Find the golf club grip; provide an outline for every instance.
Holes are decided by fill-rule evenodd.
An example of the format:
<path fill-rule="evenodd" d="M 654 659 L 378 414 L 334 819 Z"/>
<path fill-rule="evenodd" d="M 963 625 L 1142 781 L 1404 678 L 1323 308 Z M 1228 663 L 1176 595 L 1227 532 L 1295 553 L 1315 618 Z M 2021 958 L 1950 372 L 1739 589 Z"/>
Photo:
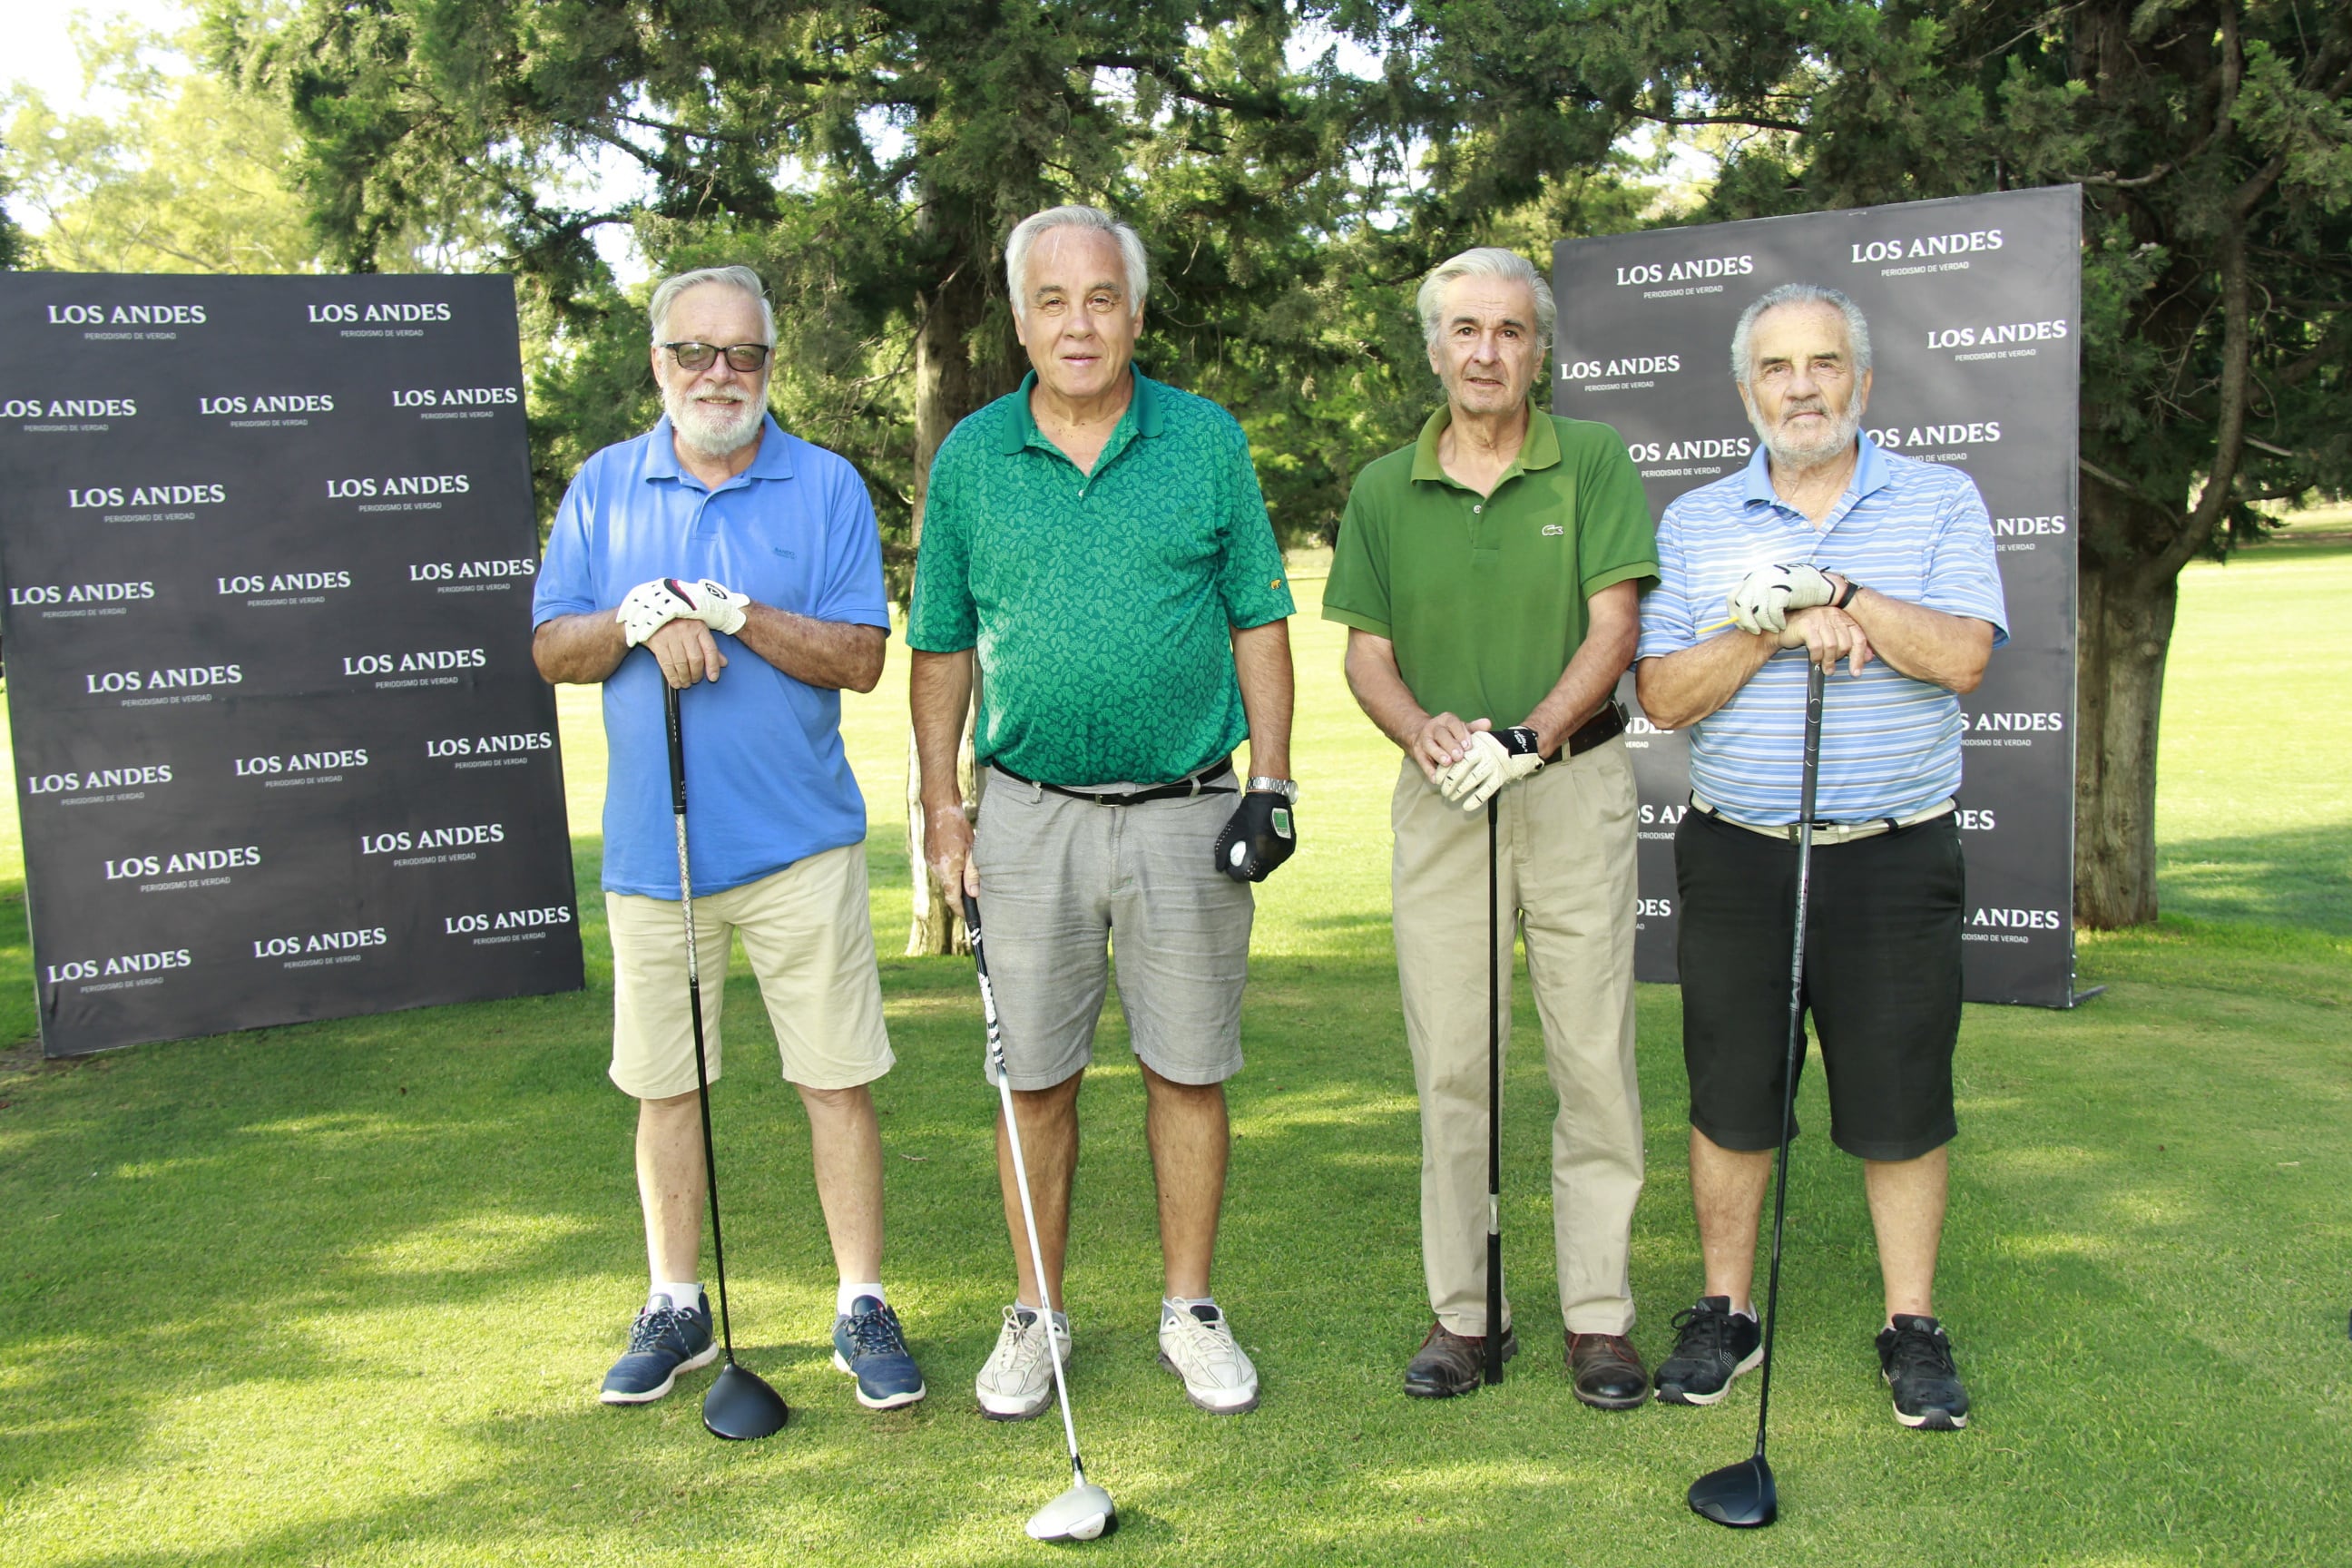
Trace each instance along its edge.
<path fill-rule="evenodd" d="M 687 810 L 684 761 L 680 713 L 680 694 L 678 689 L 669 684 L 666 675 L 660 677 L 663 683 L 667 752 L 674 813 L 682 816 Z"/>
<path fill-rule="evenodd" d="M 987 966 L 981 942 L 981 925 L 979 906 L 975 896 L 966 890 L 961 895 L 961 904 L 968 935 L 973 952 L 977 971 L 984 980 L 987 975 Z"/>

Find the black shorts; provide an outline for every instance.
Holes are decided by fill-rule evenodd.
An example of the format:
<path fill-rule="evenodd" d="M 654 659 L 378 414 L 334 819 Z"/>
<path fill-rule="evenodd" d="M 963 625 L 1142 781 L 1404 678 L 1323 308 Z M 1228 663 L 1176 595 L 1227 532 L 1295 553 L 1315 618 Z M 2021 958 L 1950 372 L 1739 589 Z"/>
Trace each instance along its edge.
<path fill-rule="evenodd" d="M 1952 1059 L 1960 1019 L 1964 868 L 1956 816 L 1950 815 L 1843 845 L 1813 845 L 1803 1000 L 1823 1050 L 1835 1145 L 1862 1159 L 1899 1162 L 1925 1155 L 1956 1136 Z M 1797 847 L 1692 810 L 1682 820 L 1675 839 L 1685 1051 L 1694 1128 L 1725 1149 L 1759 1152 L 1778 1145 L 1786 1057 Z"/>

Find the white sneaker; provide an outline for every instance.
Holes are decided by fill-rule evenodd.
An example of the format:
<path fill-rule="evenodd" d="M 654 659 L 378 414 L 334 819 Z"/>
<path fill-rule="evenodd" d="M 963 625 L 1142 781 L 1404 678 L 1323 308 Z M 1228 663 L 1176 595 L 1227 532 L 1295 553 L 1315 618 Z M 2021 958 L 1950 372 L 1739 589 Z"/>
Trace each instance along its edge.
<path fill-rule="evenodd" d="M 1235 1342 L 1226 1321 L 1213 1305 L 1186 1303 L 1181 1310 L 1164 1304 L 1160 1332 L 1160 1363 L 1182 1378 L 1188 1398 L 1198 1407 L 1214 1414 L 1237 1414 L 1254 1409 L 1259 1402 L 1259 1381 L 1253 1363 Z"/>
<path fill-rule="evenodd" d="M 975 1394 L 984 1415 L 993 1420 L 1020 1420 L 1036 1416 L 1054 1401 L 1054 1375 L 1046 1353 L 1047 1333 L 1032 1309 L 1006 1306 L 997 1345 L 975 1379 Z M 1066 1374 L 1072 1348 L 1066 1314 L 1053 1312 L 1052 1341 Z"/>

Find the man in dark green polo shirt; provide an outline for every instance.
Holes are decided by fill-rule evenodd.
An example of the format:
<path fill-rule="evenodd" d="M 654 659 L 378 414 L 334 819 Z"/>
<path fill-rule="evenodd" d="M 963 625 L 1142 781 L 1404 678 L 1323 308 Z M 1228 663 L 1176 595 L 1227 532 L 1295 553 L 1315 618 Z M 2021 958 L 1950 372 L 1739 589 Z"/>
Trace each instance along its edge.
<path fill-rule="evenodd" d="M 1392 804 L 1394 939 L 1423 1124 L 1423 1242 L 1433 1325 L 1404 1373 L 1408 1394 L 1447 1397 L 1476 1387 L 1489 1331 L 1517 1351 L 1507 1304 L 1500 1325 L 1486 1322 L 1487 798 L 1499 791 L 1500 963 L 1508 974 L 1516 916 L 1560 1105 L 1551 1141 L 1556 1248 L 1570 1369 L 1579 1398 L 1603 1408 L 1630 1408 L 1647 1397 L 1646 1373 L 1630 1342 L 1629 1228 L 1643 1174 L 1633 991 L 1636 795 L 1612 690 L 1634 652 L 1641 585 L 1657 575 L 1652 519 L 1623 441 L 1607 426 L 1547 416 L 1528 403 L 1552 334 L 1553 299 L 1540 274 L 1514 252 L 1483 247 L 1445 261 L 1421 286 L 1418 303 L 1432 363 L 1448 395 L 1414 444 L 1366 466 L 1352 489 L 1325 592 L 1324 616 L 1349 626 L 1346 673 L 1363 710 L 1405 752 Z"/>
<path fill-rule="evenodd" d="M 1007 240 L 1009 293 L 1033 370 L 1018 390 L 965 418 L 940 446 L 929 479 L 908 635 L 928 860 L 946 892 L 984 897 L 989 960 L 1040 1236 L 1045 1282 L 1060 1306 L 1081 1081 L 1110 974 L 1106 943 L 1116 934 L 1118 988 L 1146 1089 L 1165 1273 L 1159 1350 L 1195 1405 L 1217 1414 L 1254 1408 L 1259 1380 L 1211 1294 L 1210 1276 L 1229 1148 L 1223 1081 L 1240 1068 L 1239 1019 L 1254 904 L 1250 889 L 1295 847 L 1288 747 L 1293 681 L 1286 620 L 1294 608 L 1242 429 L 1223 409 L 1132 370 L 1148 273 L 1139 238 L 1103 212 L 1074 205 L 1026 218 Z M 1000 1173 L 1016 1268 L 1016 1294 L 975 1391 L 984 1414 L 1003 1420 L 1036 1415 L 1053 1400 L 1050 1356 L 1070 1353 L 1066 1313 L 1046 1323 L 1000 1124 Z M 977 659 L 976 758 L 989 769 L 976 838 L 957 790 L 957 754 Z M 1251 776 L 1236 780 L 1230 758 L 1246 736 Z"/>

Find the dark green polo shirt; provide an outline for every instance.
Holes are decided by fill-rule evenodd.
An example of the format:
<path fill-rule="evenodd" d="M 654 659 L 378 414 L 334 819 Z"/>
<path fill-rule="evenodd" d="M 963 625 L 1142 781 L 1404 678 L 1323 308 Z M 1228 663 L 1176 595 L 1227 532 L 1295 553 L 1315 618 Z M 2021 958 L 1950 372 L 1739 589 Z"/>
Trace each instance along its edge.
<path fill-rule="evenodd" d="M 1034 372 L 1018 389 L 961 420 L 941 445 L 932 467 L 906 638 L 910 647 L 938 653 L 976 648 L 982 691 L 975 754 L 1026 777 L 1066 785 L 1171 782 L 1230 754 L 1248 732 L 1229 633 L 1285 618 L 1295 609 L 1243 430 L 1222 407 L 1135 374 L 1135 395 L 1088 475 L 1041 435 L 1029 407 Z"/>
<path fill-rule="evenodd" d="M 1381 457 L 1359 474 L 1346 510 L 1324 595 L 1324 617 L 1392 640 L 1402 677 L 1422 708 L 1507 726 L 1520 723 L 1553 689 L 1586 634 L 1588 597 L 1611 584 L 1658 575 L 1653 522 L 1641 482 L 1622 440 L 1611 426 L 1531 411 L 1528 433 L 1517 459 L 1486 499 L 1444 474 L 1437 450 L 1451 411 L 1443 407 L 1426 422 L 1415 445 Z"/>

